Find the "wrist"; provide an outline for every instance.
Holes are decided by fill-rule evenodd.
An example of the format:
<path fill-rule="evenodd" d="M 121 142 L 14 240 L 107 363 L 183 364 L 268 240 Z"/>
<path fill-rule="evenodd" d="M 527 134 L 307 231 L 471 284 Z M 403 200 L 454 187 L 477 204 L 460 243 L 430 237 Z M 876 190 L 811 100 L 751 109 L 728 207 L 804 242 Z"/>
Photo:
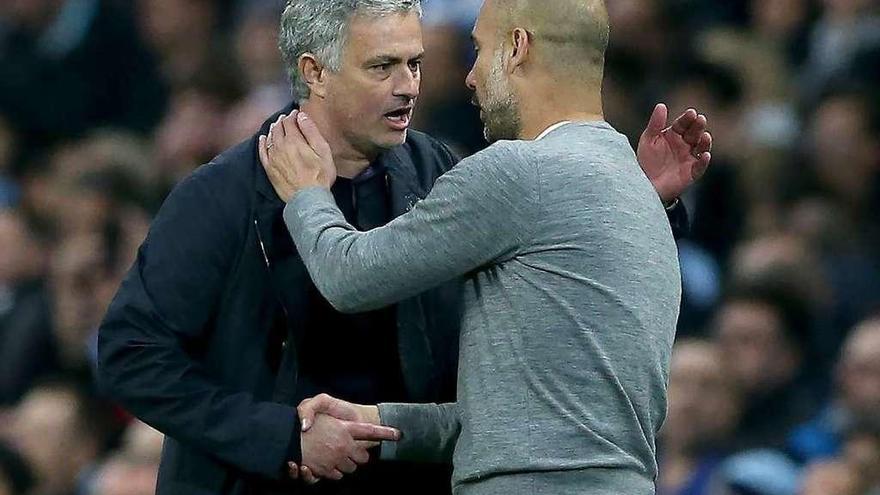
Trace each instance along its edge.
<path fill-rule="evenodd" d="M 292 190 L 292 194 L 288 195 L 288 202 L 292 201 L 298 194 L 308 189 L 317 188 L 325 189 L 326 190 L 330 190 L 330 186 L 318 180 L 300 183 L 296 185 Z"/>
<path fill-rule="evenodd" d="M 298 184 L 298 185 L 291 187 L 289 194 L 284 198 L 286 203 L 292 202 L 297 195 L 308 188 L 313 186 L 307 184 Z"/>
<path fill-rule="evenodd" d="M 377 425 L 381 425 L 381 418 L 380 418 L 378 406 L 372 405 L 374 406 L 361 406 L 361 410 L 360 414 L 363 422 L 372 424 Z"/>

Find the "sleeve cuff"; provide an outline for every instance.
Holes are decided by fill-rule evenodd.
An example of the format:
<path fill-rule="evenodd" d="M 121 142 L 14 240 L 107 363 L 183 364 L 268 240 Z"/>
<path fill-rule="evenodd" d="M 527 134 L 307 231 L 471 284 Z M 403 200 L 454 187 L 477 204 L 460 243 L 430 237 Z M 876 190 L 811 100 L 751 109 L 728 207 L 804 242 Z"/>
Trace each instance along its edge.
<path fill-rule="evenodd" d="M 273 402 L 263 402 L 255 405 L 255 411 L 251 417 L 245 437 L 248 441 L 244 451 L 240 456 L 246 461 L 237 467 L 243 470 L 273 480 L 283 479 L 287 478 L 287 458 L 289 445 L 289 438 L 300 429 L 295 407 Z"/>
<path fill-rule="evenodd" d="M 689 235 L 690 227 L 690 222 L 688 213 L 684 203 L 677 199 L 670 206 L 666 208 L 666 213 L 675 239 L 678 240 L 683 238 Z"/>
<path fill-rule="evenodd" d="M 401 437 L 398 442 L 386 441 L 382 441 L 380 445 L 379 459 L 385 461 L 392 461 L 398 459 L 398 445 L 400 441 L 404 441 L 405 434 L 399 426 L 400 420 L 398 412 L 392 404 L 378 404 L 379 415 L 380 421 L 380 425 L 398 428 L 401 432 Z"/>
<path fill-rule="evenodd" d="M 301 442 L 301 424 L 297 415 L 294 422 L 294 427 L 291 433 L 288 445 L 286 459 L 283 467 L 286 472 L 287 469 L 287 462 L 294 462 L 300 465 L 302 461 Z"/>

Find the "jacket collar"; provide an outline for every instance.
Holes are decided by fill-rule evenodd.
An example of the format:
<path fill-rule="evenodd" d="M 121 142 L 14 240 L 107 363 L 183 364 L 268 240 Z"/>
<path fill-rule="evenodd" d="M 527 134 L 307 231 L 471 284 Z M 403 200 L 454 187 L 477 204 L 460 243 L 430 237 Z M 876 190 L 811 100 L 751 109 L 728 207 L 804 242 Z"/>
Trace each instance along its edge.
<path fill-rule="evenodd" d="M 407 212 L 421 199 L 425 197 L 427 193 L 426 189 L 421 185 L 412 159 L 409 155 L 409 144 L 405 144 L 395 147 L 381 154 L 377 159 L 376 169 L 387 171 L 389 193 L 391 197 L 392 213 L 395 217 Z M 259 160 L 258 143 L 258 136 L 267 134 L 270 126 L 282 113 L 288 114 L 297 107 L 295 103 L 291 103 L 282 110 L 273 115 L 263 123 L 258 134 L 252 140 L 252 150 L 256 167 L 255 186 L 261 198 L 259 209 L 283 209 L 284 203 L 276 194 Z"/>
<path fill-rule="evenodd" d="M 261 206 L 277 208 L 283 208 L 284 204 L 276 194 L 260 161 L 258 148 L 259 136 L 268 134 L 270 125 L 276 121 L 281 114 L 288 114 L 298 107 L 296 103 L 292 102 L 283 109 L 275 113 L 264 122 L 259 131 L 251 140 L 251 149 L 254 162 L 256 168 L 255 181 L 255 187 L 257 191 L 262 197 Z"/>
<path fill-rule="evenodd" d="M 396 218 L 412 209 L 417 202 L 426 197 L 428 192 L 419 179 L 415 164 L 409 151 L 411 147 L 407 144 L 396 147 L 382 154 L 379 159 L 387 172 L 388 190 L 391 200 L 392 217 Z"/>

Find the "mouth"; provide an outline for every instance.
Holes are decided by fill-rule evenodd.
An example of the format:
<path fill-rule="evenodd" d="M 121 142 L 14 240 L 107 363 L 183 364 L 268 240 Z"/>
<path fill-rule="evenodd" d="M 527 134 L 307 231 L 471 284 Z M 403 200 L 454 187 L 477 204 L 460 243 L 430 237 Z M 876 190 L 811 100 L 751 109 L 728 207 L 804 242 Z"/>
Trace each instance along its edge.
<path fill-rule="evenodd" d="M 409 127 L 413 110 L 413 106 L 409 106 L 405 107 L 402 107 L 393 111 L 384 114 L 384 118 L 386 122 L 393 129 L 400 131 L 405 130 Z"/>

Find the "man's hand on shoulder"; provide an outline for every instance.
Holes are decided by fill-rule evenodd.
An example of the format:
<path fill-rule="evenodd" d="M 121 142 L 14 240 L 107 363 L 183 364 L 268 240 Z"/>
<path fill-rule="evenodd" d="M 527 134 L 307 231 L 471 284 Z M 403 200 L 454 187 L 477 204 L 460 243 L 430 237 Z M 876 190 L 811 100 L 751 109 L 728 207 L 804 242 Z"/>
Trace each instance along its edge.
<path fill-rule="evenodd" d="M 329 189 L 336 180 L 336 168 L 329 145 L 323 137 L 314 122 L 303 112 L 294 110 L 289 116 L 281 115 L 277 121 L 271 125 L 268 135 L 259 137 L 258 148 L 260 160 L 276 192 L 281 200 L 287 202 L 300 190 L 310 187 L 323 187 Z"/>

